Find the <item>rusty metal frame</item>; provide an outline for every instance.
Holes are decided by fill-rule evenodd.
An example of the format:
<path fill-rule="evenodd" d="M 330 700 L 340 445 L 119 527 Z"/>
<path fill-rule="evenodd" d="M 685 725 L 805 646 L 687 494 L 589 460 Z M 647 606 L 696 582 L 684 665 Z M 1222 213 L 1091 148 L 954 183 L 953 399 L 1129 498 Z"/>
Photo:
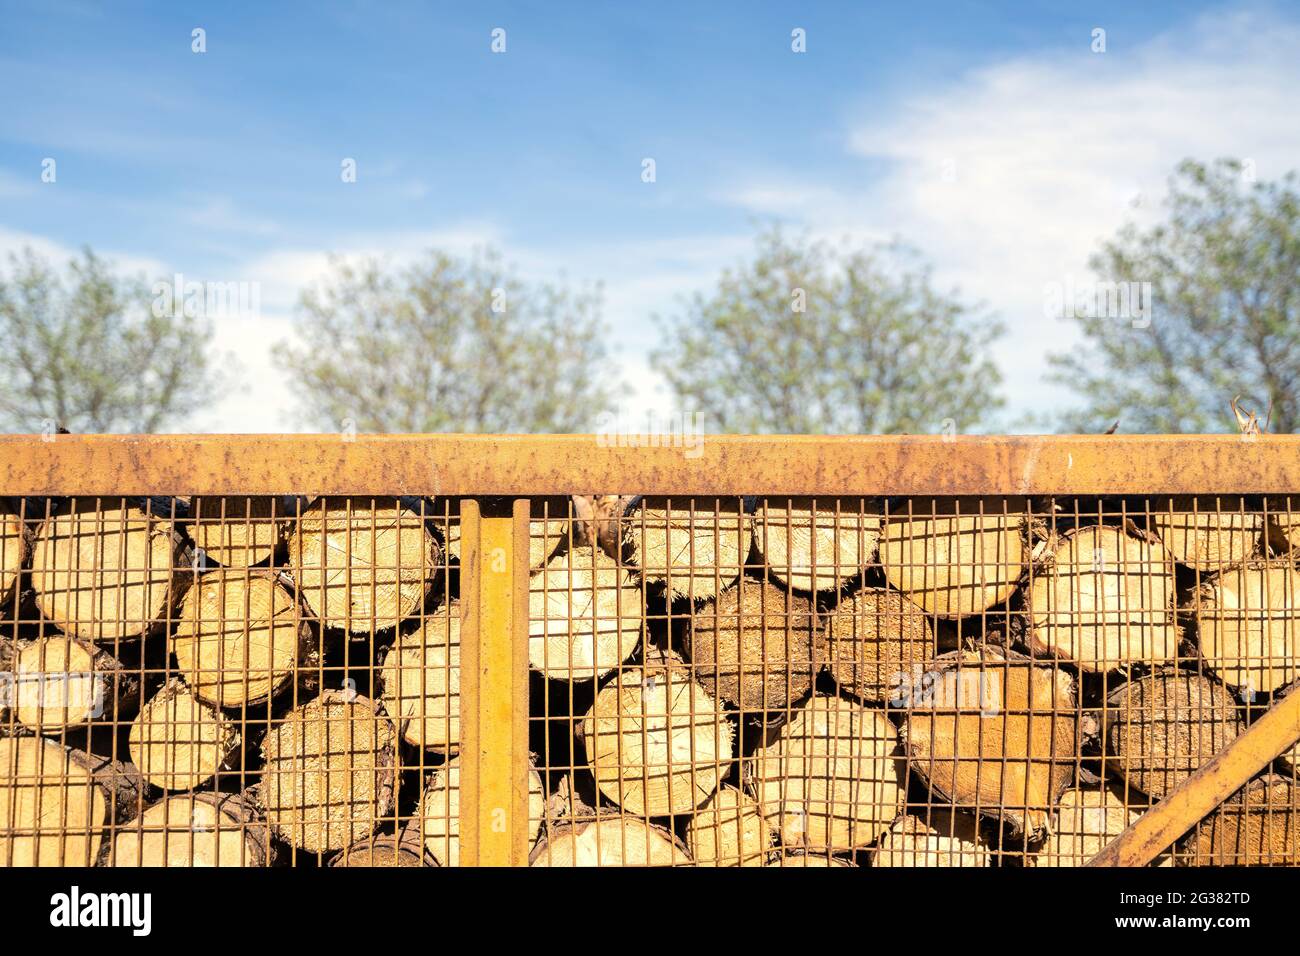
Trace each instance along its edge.
<path fill-rule="evenodd" d="M 529 496 L 642 492 L 666 495 L 991 495 L 1290 494 L 1300 492 L 1300 436 L 694 436 L 691 442 L 652 442 L 649 436 L 288 435 L 86 436 L 0 436 L 0 493 L 8 496 L 225 495 L 282 493 L 306 488 L 317 494 L 480 496 L 462 501 L 464 579 L 462 696 L 463 720 L 461 835 L 464 865 L 518 866 L 527 862 L 528 693 L 527 628 Z M 1140 865 L 1152 859 L 1300 737 L 1300 694 L 1291 694 L 1097 856 L 1090 865 Z"/>
<path fill-rule="evenodd" d="M 947 495 L 1005 494 L 1278 493 L 1300 490 L 1300 436 L 699 436 L 674 444 L 651 436 L 345 435 L 0 436 L 0 469 L 6 495 L 100 495 L 149 494 L 163 488 L 174 494 L 254 494 L 309 488 L 320 494 L 387 495 L 545 495 L 582 493 L 652 493 L 670 495 L 779 494 L 801 495 L 908 494 Z"/>

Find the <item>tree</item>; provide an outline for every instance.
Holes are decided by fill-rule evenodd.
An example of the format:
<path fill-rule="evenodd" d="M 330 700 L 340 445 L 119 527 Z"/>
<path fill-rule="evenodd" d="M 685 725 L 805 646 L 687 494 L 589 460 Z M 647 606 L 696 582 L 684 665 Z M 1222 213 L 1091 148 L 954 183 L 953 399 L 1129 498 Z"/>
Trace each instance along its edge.
<path fill-rule="evenodd" d="M 158 309 L 158 298 L 143 279 L 115 275 L 107 263 L 87 248 L 61 272 L 28 247 L 19 255 L 10 253 L 7 272 L 0 274 L 0 429 L 11 431 L 51 430 L 59 424 L 74 432 L 155 432 L 183 422 L 217 386 L 207 347 L 213 331 L 201 317 L 187 317 L 182 310 Z"/>
<path fill-rule="evenodd" d="M 755 259 L 723 274 L 710 294 L 696 294 L 679 314 L 661 322 L 667 342 L 652 354 L 652 363 L 667 379 L 677 399 L 709 417 L 709 427 L 726 431 L 804 433 L 920 433 L 941 429 L 969 431 L 1003 405 L 996 389 L 1002 379 L 987 350 L 1003 328 L 979 310 L 933 288 L 930 271 L 913 250 L 896 243 L 865 248 L 787 239 L 777 227 L 759 234 Z"/>
<path fill-rule="evenodd" d="M 1119 419 L 1125 432 L 1192 432 L 1234 430 L 1237 426 L 1228 404 L 1238 395 L 1263 418 L 1265 409 L 1272 405 L 1272 431 L 1293 432 L 1300 428 L 1300 203 L 1294 171 L 1278 181 L 1250 182 L 1249 167 L 1231 159 L 1208 165 L 1186 159 L 1171 178 L 1164 221 L 1144 231 L 1130 222 L 1089 261 L 1092 271 L 1108 284 L 1150 283 L 1150 313 L 1137 321 L 1104 308 L 1073 317 L 1084 335 L 1084 349 L 1051 356 L 1051 380 L 1068 386 L 1084 396 L 1085 406 L 1061 416 L 1064 430 L 1095 432 Z"/>
<path fill-rule="evenodd" d="M 348 423 L 364 432 L 561 432 L 585 429 L 613 398 L 601 316 L 601 289 L 597 286 L 574 291 L 556 284 L 523 281 L 503 265 L 498 252 L 487 250 L 463 261 L 435 250 L 407 269 L 386 270 L 374 259 L 353 263 L 335 258 L 330 277 L 301 293 L 295 325 L 301 345 L 278 344 L 275 351 L 303 405 L 302 420 L 315 427 L 335 430 Z"/>

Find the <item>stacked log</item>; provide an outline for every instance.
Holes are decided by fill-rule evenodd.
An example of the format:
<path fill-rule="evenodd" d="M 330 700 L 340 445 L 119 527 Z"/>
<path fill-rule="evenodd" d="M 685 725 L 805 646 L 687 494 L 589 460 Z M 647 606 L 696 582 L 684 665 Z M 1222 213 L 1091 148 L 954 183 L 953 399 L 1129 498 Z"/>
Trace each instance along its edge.
<path fill-rule="evenodd" d="M 980 831 L 977 819 L 969 814 L 932 808 L 928 812 L 908 813 L 899 817 L 884 834 L 871 858 L 872 867 L 911 868 L 988 867 L 993 865 L 993 853 Z"/>
<path fill-rule="evenodd" d="M 1124 800 L 1110 789 L 1097 790 L 1072 788 L 1064 793 L 1058 801 L 1055 817 L 1048 835 L 1042 846 L 1028 859 L 1031 865 L 1050 868 L 1082 867 L 1141 816 L 1142 810 L 1127 806 Z M 1164 867 L 1173 866 L 1172 857 L 1161 855 L 1153 865 Z"/>
<path fill-rule="evenodd" d="M 1216 571 L 1258 556 L 1262 550 L 1265 528 L 1264 516 L 1245 502 L 1241 496 L 1196 497 L 1176 496 L 1160 500 L 1153 506 L 1149 521 L 1151 530 L 1158 535 L 1174 560 L 1188 567 L 1203 571 Z"/>
<path fill-rule="evenodd" d="M 1076 704 L 1073 678 L 1061 669 L 1035 665 L 1027 658 L 986 644 L 974 650 L 954 652 L 937 657 L 934 681 L 912 699 L 903 731 L 910 767 L 938 794 L 953 803 L 998 818 L 1033 841 L 1047 830 L 1050 810 L 1073 778 L 1076 753 Z"/>
<path fill-rule="evenodd" d="M 297 506 L 291 500 L 267 496 L 197 496 L 191 500 L 189 532 L 196 546 L 210 558 L 224 567 L 240 568 L 269 562 L 286 539 Z"/>
<path fill-rule="evenodd" d="M 183 577 L 174 572 L 181 540 L 171 520 L 122 500 L 105 501 L 97 508 L 94 499 L 77 499 L 67 511 L 46 519 L 37 534 L 31 560 L 31 581 L 37 605 L 43 617 L 69 635 L 96 642 L 138 639 L 162 628 Z"/>
<path fill-rule="evenodd" d="M 289 562 L 302 595 L 324 626 L 365 634 L 394 627 L 420 607 L 430 589 L 439 561 L 439 545 L 412 504 L 396 498 L 352 499 L 334 497 L 317 499 L 302 513 L 289 540 Z"/>
<path fill-rule="evenodd" d="M 1025 502 L 1020 499 L 972 502 L 959 499 L 915 501 L 893 511 L 882 524 L 879 553 L 887 580 L 925 610 L 941 617 L 957 619 L 977 614 L 1006 601 L 1019 582 L 1027 562 Z"/>
<path fill-rule="evenodd" d="M 742 790 L 726 785 L 718 789 L 688 822 L 685 837 L 690 854 L 697 866 L 760 867 L 765 864 L 774 840 L 774 835 L 757 802 Z"/>
<path fill-rule="evenodd" d="M 695 612 L 687 639 L 687 652 L 695 677 L 712 698 L 732 703 L 743 711 L 781 711 L 806 695 L 825 656 L 825 635 L 809 599 L 766 583 L 743 578 L 737 586 L 725 590 Z"/>
<path fill-rule="evenodd" d="M 794 715 L 775 740 L 759 749 L 747 766 L 748 784 L 771 828 L 778 834 L 783 846 L 845 852 L 868 846 L 891 825 L 903 801 L 902 764 L 896 757 L 897 734 L 883 713 L 840 698 L 814 694 Z"/>
<path fill-rule="evenodd" d="M 55 734 L 96 721 L 112 721 L 129 715 L 139 703 L 139 679 L 108 652 L 86 641 L 72 637 L 53 635 L 19 643 L 9 669 L 12 674 L 12 709 L 17 722 L 38 733 Z"/>
<path fill-rule="evenodd" d="M 278 574 L 267 570 L 219 569 L 203 575 L 187 593 L 180 608 L 171 646 L 179 667 L 196 698 L 220 708 L 242 708 L 264 703 L 288 687 L 300 670 L 317 661 L 316 638 L 295 597 Z"/>
<path fill-rule="evenodd" d="M 872 501 L 841 499 L 786 498 L 759 500 L 752 519 L 753 537 L 758 554 L 772 576 L 787 587 L 806 593 L 835 589 L 846 579 L 856 576 L 875 559 L 881 526 L 880 510 Z"/>
<path fill-rule="evenodd" d="M 416 630 L 401 635 L 384 659 L 381 673 L 382 701 L 385 711 L 396 724 L 401 737 L 414 747 L 454 755 L 459 749 L 461 734 L 460 668 L 461 664 L 460 632 L 462 615 L 459 603 L 453 602 L 422 618 Z"/>
<path fill-rule="evenodd" d="M 529 590 L 529 666 L 555 680 L 584 681 L 602 678 L 634 653 L 641 639 L 643 626 L 642 594 L 632 577 L 604 552 L 586 545 L 563 551 L 550 560 L 543 572 L 532 577 Z"/>
<path fill-rule="evenodd" d="M 1214 673 L 1229 685 L 1267 694 L 1300 677 L 1300 570 L 1288 562 L 1248 563 L 1209 577 L 1202 582 L 1196 605 L 1201 653 Z"/>
<path fill-rule="evenodd" d="M 0 737 L 0 866 L 92 866 L 101 860 L 107 829 L 131 819 L 139 810 L 145 785 L 131 766 L 68 747 L 43 737 Z"/>
<path fill-rule="evenodd" d="M 622 521 L 622 535 L 633 566 L 639 569 L 643 580 L 664 584 L 671 595 L 696 601 L 711 598 L 738 579 L 751 546 L 751 525 L 739 499 L 674 499 L 645 497 L 634 501 Z"/>
<path fill-rule="evenodd" d="M 313 700 L 290 711 L 282 722 L 268 732 L 261 746 L 264 762 L 261 779 L 252 795 L 263 810 L 274 833 L 287 842 L 314 854 L 341 850 L 372 834 L 394 811 L 396 729 L 369 699 L 345 691 L 327 690 Z"/>
<path fill-rule="evenodd" d="M 692 812 L 714 793 L 733 758 L 735 730 L 718 703 L 678 662 L 663 666 L 652 664 L 620 670 L 613 681 L 602 688 L 578 729 L 599 791 L 608 799 L 635 815 L 660 816 Z"/>
<path fill-rule="evenodd" d="M 1031 622 L 1029 642 L 1036 654 L 1054 655 L 1090 672 L 1103 672 L 1140 663 L 1158 664 L 1176 658 L 1180 636 L 1176 621 L 1174 571 L 1168 555 L 1160 544 L 1118 527 L 1094 525 L 1080 528 L 1061 536 L 1050 560 L 1033 578 L 1028 597 Z"/>
<path fill-rule="evenodd" d="M 421 797 L 416 818 L 412 822 L 409 832 L 422 841 L 425 851 L 442 867 L 456 867 L 460 865 L 460 807 L 461 775 L 459 757 L 453 759 L 433 773 Z M 532 845 L 542 824 L 546 805 L 545 791 L 539 774 L 530 767 L 528 781 L 528 820 L 527 843 Z"/>
<path fill-rule="evenodd" d="M 119 867 L 267 867 L 273 862 L 275 855 L 268 826 L 250 802 L 238 793 L 190 792 L 169 796 L 151 805 L 128 826 L 118 829 L 103 865 Z"/>
<path fill-rule="evenodd" d="M 551 826 L 546 837 L 535 846 L 530 855 L 530 867 L 650 867 L 691 866 L 692 862 L 689 852 L 679 839 L 669 831 L 634 817 L 610 815 Z"/>
<path fill-rule="evenodd" d="M 355 868 L 371 868 L 382 867 L 415 868 L 426 866 L 438 866 L 437 862 L 425 852 L 419 839 L 411 839 L 402 834 L 376 834 L 359 841 L 336 855 L 330 862 L 330 867 Z"/>
<path fill-rule="evenodd" d="M 839 603 L 828 617 L 826 667 L 840 689 L 866 703 L 880 704 L 901 699 L 903 694 L 930 665 L 937 652 L 935 635 L 929 619 L 922 609 L 897 591 L 880 588 L 864 588 Z"/>
<path fill-rule="evenodd" d="M 240 726 L 211 705 L 199 699 L 181 679 L 172 678 L 143 706 L 131 727 L 129 738 L 132 760 L 149 783 L 162 789 L 175 791 L 190 790 L 204 785 L 220 772 L 236 766 L 233 759 L 241 750 Z"/>
<path fill-rule="evenodd" d="M 1110 721 L 1107 731 L 1109 761 L 1123 775 L 1129 786 L 1156 800 L 1162 799 L 1244 730 L 1234 699 L 1224 686 L 1201 675 L 1165 668 L 1125 683 L 1112 692 L 1109 699 Z"/>

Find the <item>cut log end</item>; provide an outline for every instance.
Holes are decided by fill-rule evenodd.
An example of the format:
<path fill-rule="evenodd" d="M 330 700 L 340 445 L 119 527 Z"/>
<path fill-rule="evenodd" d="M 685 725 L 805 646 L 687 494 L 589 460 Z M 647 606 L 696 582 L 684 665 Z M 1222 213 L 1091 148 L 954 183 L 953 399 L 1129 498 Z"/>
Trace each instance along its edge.
<path fill-rule="evenodd" d="M 441 867 L 458 867 L 460 863 L 460 815 L 461 771 L 459 758 L 453 758 L 448 764 L 433 773 L 421 797 L 416 817 L 408 826 L 408 833 L 422 842 L 425 850 Z M 540 775 L 530 767 L 528 781 L 528 821 L 527 842 L 531 847 L 542 824 L 546 809 L 546 795 Z"/>
<path fill-rule="evenodd" d="M 775 741 L 759 749 L 748 764 L 748 783 L 768 822 L 786 847 L 848 852 L 868 845 L 887 829 L 899 811 L 904 795 L 901 762 L 895 756 L 897 733 L 883 713 L 837 697 L 815 694 L 782 729 Z"/>
<path fill-rule="evenodd" d="M 606 797 L 634 815 L 662 816 L 692 812 L 713 794 L 733 757 L 735 730 L 713 697 L 679 665 L 664 667 L 650 665 L 626 670 L 601 690 L 581 726 L 581 734 L 598 788 Z"/>
<path fill-rule="evenodd" d="M 1024 501 L 971 502 L 955 500 L 915 501 L 911 512 L 899 509 L 883 523 L 879 547 L 880 559 L 888 582 L 927 611 L 941 617 L 957 619 L 973 615 L 1006 601 L 1016 587 L 1026 564 Z"/>
<path fill-rule="evenodd" d="M 686 842 L 692 858 L 699 866 L 740 867 L 762 867 L 771 851 L 774 835 L 758 804 L 747 794 L 733 787 L 723 785 L 691 819 L 686 828 Z"/>
<path fill-rule="evenodd" d="M 1228 866 L 1300 866 L 1300 806 L 1293 782 L 1271 774 L 1253 781 L 1203 820 L 1181 849 L 1180 855 L 1187 854 L 1194 865 Z"/>
<path fill-rule="evenodd" d="M 859 499 L 838 501 L 803 497 L 790 499 L 769 499 L 758 502 L 753 517 L 753 538 L 759 554 L 773 577 L 792 589 L 808 593 L 835 589 L 845 580 L 858 574 L 875 559 L 881 526 L 879 510 L 876 504 Z"/>
<path fill-rule="evenodd" d="M 1132 788 L 1160 801 L 1244 730 L 1233 698 L 1224 686 L 1204 676 L 1164 668 L 1121 685 L 1110 696 L 1111 715 L 1107 735 L 1110 762 Z"/>
<path fill-rule="evenodd" d="M 189 525 L 189 532 L 195 543 L 207 556 L 224 567 L 241 568 L 268 562 L 286 539 L 294 511 L 283 499 L 267 496 L 243 496 L 209 497 L 197 496 L 191 500 L 192 520 Z"/>
<path fill-rule="evenodd" d="M 1029 642 L 1036 653 L 1052 655 L 1078 665 L 1083 671 L 1102 672 L 1144 663 L 1154 666 L 1177 657 L 1180 635 L 1175 616 L 1175 581 L 1172 563 L 1163 548 L 1116 526 L 1087 526 L 1061 537 L 1052 557 L 1035 576 L 1028 594 L 1031 622 Z"/>
<path fill-rule="evenodd" d="M 583 681 L 601 678 L 631 656 L 640 642 L 643 628 L 641 589 L 615 561 L 600 550 L 585 545 L 562 552 L 549 562 L 544 571 L 532 577 L 529 590 L 529 659 L 531 668 L 556 680 Z"/>
<path fill-rule="evenodd" d="M 56 733 L 66 728 L 78 727 L 97 720 L 111 720 L 126 716 L 138 705 L 139 679 L 106 651 L 86 641 L 65 636 L 49 636 L 21 645 L 13 661 L 13 712 L 18 722 L 39 733 Z"/>
<path fill-rule="evenodd" d="M 884 835 L 872 856 L 872 867 L 910 868 L 989 867 L 993 861 L 993 853 L 980 831 L 977 819 L 972 815 L 932 808 L 928 813 L 906 814 L 898 818 Z"/>
<path fill-rule="evenodd" d="M 936 639 L 928 617 L 923 610 L 898 592 L 879 588 L 866 588 L 839 603 L 828 619 L 827 669 L 841 689 L 865 702 L 882 703 L 898 699 L 907 683 L 926 670 L 937 653 Z"/>
<path fill-rule="evenodd" d="M 552 826 L 546 838 L 539 842 L 530 855 L 530 867 L 671 867 L 692 865 L 690 854 L 682 842 L 669 831 L 636 818 L 611 815 L 592 820 L 577 821 Z"/>
<path fill-rule="evenodd" d="M 1286 561 L 1243 565 L 1208 578 L 1201 589 L 1198 618 L 1200 648 L 1210 668 L 1228 685 L 1267 694 L 1300 677 L 1300 570 Z"/>
<path fill-rule="evenodd" d="M 32 548 L 31 579 L 37 605 L 43 617 L 70 635 L 97 642 L 137 639 L 161 627 L 180 581 L 174 570 L 180 541 L 170 520 L 161 518 L 126 503 L 106 503 L 96 510 L 93 501 L 77 500 L 69 511 L 50 518 L 43 523 Z"/>
<path fill-rule="evenodd" d="M 297 602 L 275 572 L 221 569 L 203 575 L 185 596 L 171 644 L 179 667 L 196 697 L 217 707 L 234 708 L 262 703 L 284 690 L 291 682 L 300 665 L 312 658 L 316 651 L 314 635 Z"/>
<path fill-rule="evenodd" d="M 369 699 L 342 691 L 330 690 L 289 712 L 281 723 L 271 729 L 261 745 L 265 763 L 256 796 L 274 832 L 288 843 L 316 854 L 339 850 L 369 836 L 392 816 L 394 806 L 396 729 Z"/>
<path fill-rule="evenodd" d="M 211 792 L 174 794 L 150 806 L 137 818 L 117 832 L 104 865 L 123 867 L 266 867 L 275 859 L 269 828 L 250 802 L 238 794 Z"/>
<path fill-rule="evenodd" d="M 940 797 L 999 819 L 1030 840 L 1040 839 L 1048 826 L 1050 810 L 1073 778 L 1077 736 L 1074 681 L 1064 670 L 1032 664 L 1030 659 L 983 644 L 979 649 L 940 655 L 933 682 L 912 697 L 903 733 L 912 768 Z"/>
<path fill-rule="evenodd" d="M 288 561 L 304 598 L 324 626 L 365 634 L 393 627 L 412 614 L 424 601 L 437 571 L 440 549 L 421 516 L 397 499 L 370 499 L 320 498 L 304 511 L 291 537 Z"/>
<path fill-rule="evenodd" d="M 183 681 L 172 678 L 142 707 L 131 728 L 129 740 L 133 761 L 148 782 L 164 790 L 189 790 L 201 786 L 232 765 L 232 758 L 240 751 L 241 739 L 238 725 L 210 705 L 198 699 Z"/>
<path fill-rule="evenodd" d="M 138 810 L 144 785 L 134 769 L 113 760 L 72 749 L 42 737 L 0 737 L 0 821 L 0 866 L 94 866 L 100 859 L 107 827 L 130 819 Z"/>
<path fill-rule="evenodd" d="M 382 692 L 381 699 L 387 714 L 395 720 L 404 739 L 413 746 L 452 755 L 459 750 L 461 732 L 460 663 L 461 648 L 460 641 L 461 611 L 458 603 L 454 602 L 423 619 L 416 630 L 400 636 L 384 660 L 381 676 Z"/>
<path fill-rule="evenodd" d="M 765 583 L 744 579 L 737 586 L 724 591 L 693 615 L 688 639 L 688 654 L 696 678 L 711 696 L 732 703 L 744 711 L 780 711 L 807 694 L 825 656 L 824 635 L 809 600 Z"/>
<path fill-rule="evenodd" d="M 1264 515 L 1250 506 L 1239 496 L 1227 496 L 1203 498 L 1182 496 L 1156 501 L 1150 516 L 1150 528 L 1162 541 L 1175 560 L 1188 567 L 1204 571 L 1220 570 L 1258 556 L 1262 550 L 1265 528 Z"/>
<path fill-rule="evenodd" d="M 739 499 L 704 499 L 693 502 L 688 499 L 641 498 L 622 520 L 622 536 L 633 564 L 645 580 L 664 584 L 672 596 L 700 600 L 712 597 L 739 578 L 750 549 L 752 534 L 749 516 L 743 513 Z"/>

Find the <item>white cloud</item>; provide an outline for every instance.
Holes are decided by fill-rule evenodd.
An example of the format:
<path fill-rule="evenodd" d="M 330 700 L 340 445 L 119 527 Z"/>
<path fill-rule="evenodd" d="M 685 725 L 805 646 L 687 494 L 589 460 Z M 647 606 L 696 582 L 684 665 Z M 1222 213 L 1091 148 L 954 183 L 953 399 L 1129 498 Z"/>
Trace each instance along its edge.
<path fill-rule="evenodd" d="M 754 212 L 795 217 L 819 232 L 869 237 L 892 232 L 919 246 L 936 265 L 936 277 L 993 306 L 1007 321 L 1011 334 L 998 351 L 1014 413 L 1070 397 L 1041 383 L 1044 354 L 1072 342 L 1072 328 L 1043 318 L 1044 285 L 1087 276 L 1087 257 L 1126 220 L 1156 215 L 1168 173 L 1184 157 L 1207 159 L 1228 155 L 1254 159 L 1259 177 L 1273 178 L 1298 165 L 1300 126 L 1292 121 L 1300 78 L 1300 25 L 1258 12 L 1214 13 L 1136 47 L 1111 30 L 1106 54 L 1091 54 L 1085 35 L 1074 48 L 1018 57 L 971 71 L 954 82 L 912 93 L 886 111 L 854 123 L 846 142 L 851 153 L 873 162 L 885 161 L 887 172 L 866 189 L 829 194 L 823 183 L 812 187 L 791 176 L 750 182 L 732 196 Z"/>

